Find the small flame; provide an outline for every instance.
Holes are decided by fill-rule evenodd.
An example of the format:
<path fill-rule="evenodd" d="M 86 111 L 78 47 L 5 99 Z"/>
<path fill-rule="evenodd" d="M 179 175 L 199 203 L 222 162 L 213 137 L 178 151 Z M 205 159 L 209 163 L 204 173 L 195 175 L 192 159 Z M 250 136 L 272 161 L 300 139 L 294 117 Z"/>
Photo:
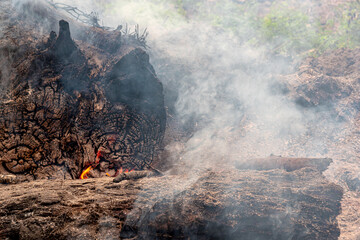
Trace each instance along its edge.
<path fill-rule="evenodd" d="M 90 171 L 94 169 L 92 166 L 90 166 L 85 170 L 83 171 L 80 177 L 80 179 L 86 179 L 88 178 L 87 174 L 88 175 Z M 132 170 L 127 169 L 123 170 L 122 166 L 115 174 L 115 175 L 111 177 L 115 177 L 119 174 L 124 173 L 128 173 L 134 171 L 134 169 L 130 169 Z M 110 177 L 112 176 L 108 173 L 105 174 Z"/>
<path fill-rule="evenodd" d="M 126 173 L 134 171 L 134 169 L 128 170 L 130 169 L 125 169 L 124 171 L 122 167 L 119 171 L 120 175 L 122 173 Z"/>
<path fill-rule="evenodd" d="M 118 169 L 113 177 L 115 177 L 119 175 L 120 174 L 124 173 L 128 173 L 134 171 L 134 168 L 130 170 L 129 169 L 125 169 L 125 170 L 121 167 L 122 168 Z"/>
<path fill-rule="evenodd" d="M 87 179 L 87 177 L 88 179 L 87 174 L 93 169 L 92 166 L 90 166 L 85 170 L 83 171 L 80 177 L 80 179 Z"/>

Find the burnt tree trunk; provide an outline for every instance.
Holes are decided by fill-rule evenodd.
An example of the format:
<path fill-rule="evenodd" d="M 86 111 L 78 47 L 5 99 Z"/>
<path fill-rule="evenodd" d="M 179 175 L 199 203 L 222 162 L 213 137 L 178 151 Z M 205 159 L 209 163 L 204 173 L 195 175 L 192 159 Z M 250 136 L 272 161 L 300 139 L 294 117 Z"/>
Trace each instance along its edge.
<path fill-rule="evenodd" d="M 0 172 L 26 176 L 26 178 L 78 178 L 84 168 L 90 165 L 95 166 L 92 176 L 101 176 L 106 173 L 114 175 L 119 169 L 143 169 L 150 165 L 161 145 L 165 129 L 166 115 L 164 105 L 162 86 L 149 62 L 149 56 L 143 49 L 124 43 L 121 39 L 121 32 L 108 32 L 98 29 L 88 29 L 84 36 L 101 36 L 103 31 L 107 40 L 112 39 L 115 43 L 101 48 L 83 41 L 74 42 L 71 37 L 69 23 L 61 19 L 59 23 L 59 35 L 52 31 L 47 39 L 36 40 L 34 30 L 21 29 L 19 39 L 29 34 L 29 41 L 11 46 L 2 38 L 2 54 L 12 59 L 12 72 L 7 76 L 10 83 L 8 95 L 2 97 L 0 104 L 0 157 L 1 167 Z M 5 81 L 5 75 L 0 73 L 1 81 Z M 14 47 L 13 53 L 7 50 Z"/>

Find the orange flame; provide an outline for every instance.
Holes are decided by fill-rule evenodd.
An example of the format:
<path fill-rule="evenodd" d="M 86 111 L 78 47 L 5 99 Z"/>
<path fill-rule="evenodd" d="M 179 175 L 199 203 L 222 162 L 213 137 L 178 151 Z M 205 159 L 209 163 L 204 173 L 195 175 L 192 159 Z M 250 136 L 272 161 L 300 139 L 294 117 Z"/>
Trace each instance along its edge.
<path fill-rule="evenodd" d="M 80 177 L 80 179 L 86 179 L 89 177 L 87 176 L 90 171 L 94 169 L 92 166 L 90 166 L 85 170 L 83 171 Z M 135 170 L 133 169 L 130 170 L 128 169 L 123 170 L 122 166 L 113 177 L 117 176 L 118 174 L 131 172 Z M 105 174 L 110 177 L 112 176 L 108 173 Z"/>
<path fill-rule="evenodd" d="M 125 170 L 121 167 L 122 168 L 118 169 L 113 177 L 115 177 L 119 175 L 119 174 L 126 173 L 134 171 L 134 168 L 130 170 L 129 169 L 125 169 Z"/>
<path fill-rule="evenodd" d="M 80 179 L 87 179 L 87 177 L 88 179 L 87 174 L 93 169 L 92 166 L 90 166 L 85 170 L 83 171 L 80 177 Z"/>
<path fill-rule="evenodd" d="M 121 169 L 119 171 L 120 175 L 122 173 L 126 173 L 134 171 L 134 169 L 128 170 L 130 169 L 127 169 L 123 170 L 122 166 Z"/>

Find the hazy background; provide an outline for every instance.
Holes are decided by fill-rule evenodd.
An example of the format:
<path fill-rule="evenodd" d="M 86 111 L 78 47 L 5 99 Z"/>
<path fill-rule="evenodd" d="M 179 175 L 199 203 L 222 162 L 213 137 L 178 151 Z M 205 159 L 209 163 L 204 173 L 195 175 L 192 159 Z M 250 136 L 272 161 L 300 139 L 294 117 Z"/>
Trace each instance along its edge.
<path fill-rule="evenodd" d="M 186 144 L 172 143 L 166 148 L 189 165 L 212 165 L 216 162 L 240 160 L 253 157 L 264 157 L 270 154 L 292 156 L 323 156 L 323 150 L 326 146 L 326 139 L 313 134 L 305 152 L 301 149 L 291 150 L 293 144 L 297 144 L 297 139 L 309 134 L 309 125 L 316 121 L 317 116 L 313 110 L 300 110 L 286 95 L 288 86 L 279 80 L 280 75 L 292 73 L 303 58 L 315 53 L 317 23 L 313 18 L 320 15 L 312 10 L 313 2 L 305 2 L 301 4 L 294 2 L 287 2 L 258 4 L 255 0 L 240 4 L 230 1 L 114 1 L 93 1 L 91 5 L 86 1 L 80 1 L 75 4 L 88 13 L 95 10 L 99 13 L 100 24 L 116 28 L 119 24 L 133 26 L 138 23 L 141 29 L 145 29 L 149 32 L 148 43 L 152 63 L 165 88 L 165 96 L 169 114 L 182 124 L 184 128 L 193 130 Z M 333 128 L 330 120 L 327 128 Z"/>
<path fill-rule="evenodd" d="M 166 98 L 170 113 L 175 114 L 176 118 L 186 125 L 194 126 L 196 131 L 185 146 L 186 159 L 191 162 L 198 162 L 202 159 L 219 161 L 221 157 L 245 154 L 243 142 L 247 144 L 246 152 L 252 155 L 259 155 L 280 154 L 283 144 L 273 142 L 269 144 L 265 138 L 265 134 L 258 135 L 256 131 L 241 138 L 238 137 L 238 129 L 244 127 L 245 122 L 253 122 L 255 128 L 261 127 L 264 132 L 277 140 L 280 134 L 282 140 L 290 134 L 299 134 L 304 131 L 302 116 L 288 100 L 282 96 L 273 93 L 276 80 L 273 75 L 292 70 L 293 62 L 283 57 L 276 58 L 267 52 L 267 46 L 261 44 L 255 48 L 244 42 L 242 38 L 252 36 L 236 35 L 229 31 L 219 28 L 211 21 L 200 15 L 209 13 L 203 12 L 207 7 L 190 15 L 185 14 L 174 4 L 164 2 L 132 1 L 109 1 L 102 3 L 94 2 L 93 9 L 97 9 L 104 25 L 115 27 L 119 24 L 139 24 L 142 29 L 147 28 L 149 33 L 148 42 L 151 61 L 165 87 Z M 244 17 L 244 21 L 241 27 L 245 34 L 256 30 L 252 28 L 249 20 Z M 237 10 L 225 7 L 216 15 L 225 16 Z M 80 7 L 90 13 L 91 7 L 86 7 L 79 3 Z M 189 6 L 193 8 L 197 5 L 193 1 Z M 250 149 L 253 141 L 258 143 Z M 243 14 L 239 9 L 238 15 Z M 230 3 L 224 0 L 223 4 Z"/>
<path fill-rule="evenodd" d="M 87 13 L 95 12 L 99 17 L 101 25 L 115 28 L 119 25 L 128 26 L 132 32 L 138 23 L 141 32 L 147 28 L 149 35 L 147 39 L 148 51 L 151 56 L 151 62 L 164 86 L 165 100 L 168 110 L 169 129 L 177 127 L 188 134 L 180 141 L 168 141 L 166 148 L 177 162 L 179 157 L 186 166 L 197 166 L 202 169 L 207 165 L 229 161 L 242 161 L 249 158 L 270 156 L 270 154 L 288 156 L 327 157 L 329 140 L 342 125 L 331 113 L 328 106 L 324 106 L 305 109 L 298 106 L 288 94 L 292 87 L 282 77 L 292 74 L 306 57 L 317 56 L 328 50 L 344 47 L 355 47 L 359 45 L 359 20 L 357 14 L 360 4 L 346 1 L 252 1 L 209 0 L 187 1 L 140 0 L 126 1 L 119 0 L 82 1 L 55 0 L 52 2 L 69 4 Z M 17 0 L 12 3 L 18 6 L 27 1 Z"/>

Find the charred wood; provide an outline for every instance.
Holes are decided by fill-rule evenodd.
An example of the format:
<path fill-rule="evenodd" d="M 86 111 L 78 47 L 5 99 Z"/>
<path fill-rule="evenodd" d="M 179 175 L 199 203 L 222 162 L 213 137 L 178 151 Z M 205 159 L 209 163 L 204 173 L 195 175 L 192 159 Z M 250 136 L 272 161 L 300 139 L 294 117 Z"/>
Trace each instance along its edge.
<path fill-rule="evenodd" d="M 18 175 L 20 180 L 44 178 L 60 178 L 71 179 L 78 178 L 83 170 L 90 165 L 97 165 L 98 176 L 104 176 L 109 172 L 113 174 L 121 168 L 141 170 L 150 166 L 162 146 L 166 120 L 162 86 L 149 62 L 149 56 L 145 51 L 130 44 L 123 44 L 121 48 L 105 51 L 96 44 L 92 45 L 85 40 L 77 41 L 72 39 L 68 21 L 59 20 L 59 35 L 52 31 L 49 37 L 41 39 L 35 37 L 36 32 L 20 25 L 16 26 L 23 30 L 16 39 L 20 38 L 29 33 L 28 42 L 23 42 L 22 46 L 26 53 L 12 56 L 13 63 L 9 89 L 9 95 L 0 102 L 0 173 Z M 103 30 L 89 28 L 84 31 L 98 37 L 94 42 L 101 42 L 100 35 L 109 40 L 118 38 L 118 32 L 110 33 Z M 6 40 L 0 38 L 0 44 Z"/>

